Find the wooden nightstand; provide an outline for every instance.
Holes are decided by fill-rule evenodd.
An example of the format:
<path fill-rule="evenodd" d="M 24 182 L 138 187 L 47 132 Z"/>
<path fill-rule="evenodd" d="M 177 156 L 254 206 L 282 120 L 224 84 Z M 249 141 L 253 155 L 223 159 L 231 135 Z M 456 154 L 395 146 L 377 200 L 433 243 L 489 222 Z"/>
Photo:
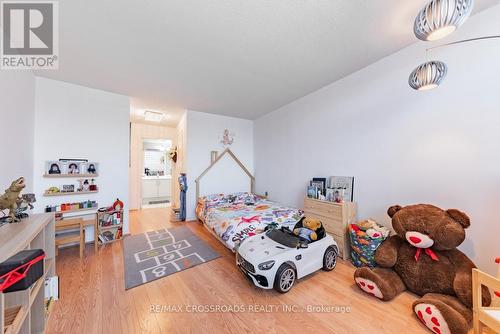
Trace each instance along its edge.
<path fill-rule="evenodd" d="M 345 260 L 350 258 L 350 243 L 348 233 L 348 225 L 355 222 L 356 218 L 356 204 L 353 202 L 337 203 L 318 200 L 306 197 L 304 201 L 304 206 L 305 216 L 320 219 L 325 229 L 335 240 L 339 247 L 339 256 Z"/>

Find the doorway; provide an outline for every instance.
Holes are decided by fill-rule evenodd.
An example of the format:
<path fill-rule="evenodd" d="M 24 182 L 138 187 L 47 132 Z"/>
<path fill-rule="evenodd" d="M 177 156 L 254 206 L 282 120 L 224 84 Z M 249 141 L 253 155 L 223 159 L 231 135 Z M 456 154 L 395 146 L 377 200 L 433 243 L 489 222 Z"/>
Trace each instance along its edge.
<path fill-rule="evenodd" d="M 168 139 L 143 139 L 143 165 L 141 181 L 141 208 L 148 208 L 169 207 L 171 202 L 172 176 L 172 164 L 168 155 L 172 145 L 172 141 Z"/>

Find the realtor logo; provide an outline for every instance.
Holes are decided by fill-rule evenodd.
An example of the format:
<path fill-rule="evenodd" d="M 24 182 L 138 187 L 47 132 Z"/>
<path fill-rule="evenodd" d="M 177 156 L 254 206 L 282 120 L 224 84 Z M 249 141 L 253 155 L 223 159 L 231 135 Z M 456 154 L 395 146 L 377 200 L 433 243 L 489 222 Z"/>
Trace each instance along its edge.
<path fill-rule="evenodd" d="M 58 2 L 54 1 L 2 1 L 1 4 L 1 42 L 0 67 L 4 69 L 58 69 Z"/>

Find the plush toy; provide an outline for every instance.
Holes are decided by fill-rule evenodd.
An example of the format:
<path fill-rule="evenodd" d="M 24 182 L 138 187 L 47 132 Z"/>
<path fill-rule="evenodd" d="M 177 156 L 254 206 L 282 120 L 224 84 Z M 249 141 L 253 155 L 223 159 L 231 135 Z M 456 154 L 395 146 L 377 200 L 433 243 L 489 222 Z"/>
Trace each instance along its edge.
<path fill-rule="evenodd" d="M 375 226 L 370 228 L 366 230 L 366 234 L 371 238 L 373 239 L 384 238 L 384 239 L 389 235 L 390 231 L 388 228 L 382 226 L 375 225 Z"/>
<path fill-rule="evenodd" d="M 366 231 L 377 226 L 377 224 L 374 220 L 370 219 L 365 220 L 361 221 L 356 224 L 359 229 L 363 231 Z"/>
<path fill-rule="evenodd" d="M 389 238 L 376 250 L 375 259 L 379 267 L 372 270 L 366 267 L 357 269 L 354 274 L 355 281 L 362 290 L 373 296 L 386 301 L 390 300 L 406 289 L 422 297 L 413 303 L 413 309 L 422 323 L 435 333 L 442 334 L 466 334 L 472 322 L 472 270 L 476 265 L 464 254 L 455 248 L 465 240 L 465 229 L 471 225 L 467 215 L 455 209 L 444 210 L 431 205 L 421 204 L 404 207 L 397 205 L 388 209 L 396 235 Z M 487 288 L 483 287 L 483 303 L 486 307 L 492 300 Z"/>
<path fill-rule="evenodd" d="M 302 220 L 302 227 L 298 227 L 293 230 L 294 234 L 309 241 L 309 242 L 317 240 L 318 238 L 316 231 L 322 227 L 322 223 L 318 219 L 312 218 L 307 218 L 307 217 Z"/>

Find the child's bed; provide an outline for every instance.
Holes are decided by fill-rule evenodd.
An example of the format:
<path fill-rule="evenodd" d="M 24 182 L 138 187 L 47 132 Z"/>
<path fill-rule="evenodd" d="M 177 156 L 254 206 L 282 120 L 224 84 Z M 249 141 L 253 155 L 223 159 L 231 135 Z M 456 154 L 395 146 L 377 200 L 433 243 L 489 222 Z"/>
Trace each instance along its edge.
<path fill-rule="evenodd" d="M 254 177 L 228 147 L 203 172 L 196 180 L 196 193 L 197 203 L 196 212 L 197 216 L 204 224 L 207 229 L 214 234 L 226 247 L 235 252 L 240 244 L 246 237 L 262 232 L 268 227 L 276 227 L 285 226 L 292 229 L 304 214 L 298 209 L 286 207 L 254 194 Z M 204 184 L 203 190 L 200 184 L 203 178 Z"/>
<path fill-rule="evenodd" d="M 303 215 L 302 211 L 298 209 L 283 206 L 277 203 L 269 201 L 260 196 L 246 192 L 230 194 L 218 194 L 206 196 L 199 198 L 196 211 L 198 217 L 213 234 L 227 247 L 232 251 L 236 251 L 239 245 L 246 237 L 261 233 L 267 228 L 285 226 L 292 229 Z"/>

